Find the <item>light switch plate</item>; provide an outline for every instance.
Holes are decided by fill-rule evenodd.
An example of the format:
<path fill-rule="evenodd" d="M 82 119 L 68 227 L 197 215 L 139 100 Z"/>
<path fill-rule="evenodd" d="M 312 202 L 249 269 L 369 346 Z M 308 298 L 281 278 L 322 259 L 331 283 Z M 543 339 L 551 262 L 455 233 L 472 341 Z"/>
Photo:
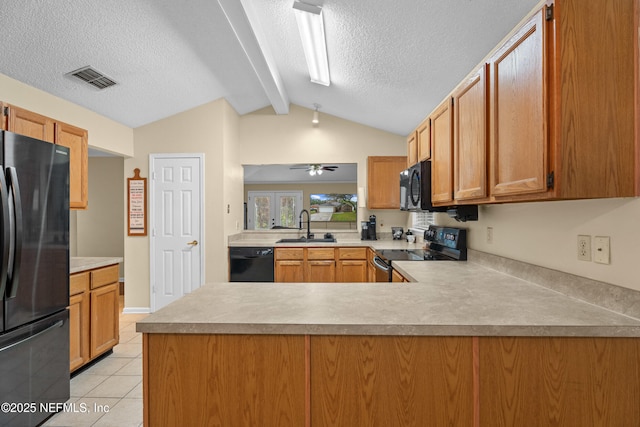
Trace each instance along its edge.
<path fill-rule="evenodd" d="M 593 241 L 594 247 L 594 262 L 604 264 L 610 264 L 610 236 L 595 236 Z"/>

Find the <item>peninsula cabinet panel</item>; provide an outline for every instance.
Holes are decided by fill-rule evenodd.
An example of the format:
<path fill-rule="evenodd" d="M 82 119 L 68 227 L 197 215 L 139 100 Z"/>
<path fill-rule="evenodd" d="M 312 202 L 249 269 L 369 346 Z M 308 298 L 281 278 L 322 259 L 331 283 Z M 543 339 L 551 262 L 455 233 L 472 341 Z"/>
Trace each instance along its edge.
<path fill-rule="evenodd" d="M 367 176 L 368 180 L 367 193 L 367 209 L 400 209 L 400 195 L 399 180 L 400 172 L 407 168 L 407 158 L 404 156 L 370 156 L 368 159 L 368 167 Z"/>
<path fill-rule="evenodd" d="M 54 122 L 51 118 L 8 104 L 3 104 L 3 110 L 5 124 L 4 128 L 11 132 L 41 140 L 54 143 Z"/>
<path fill-rule="evenodd" d="M 305 426 L 306 375 L 305 370 L 305 336 L 261 335 L 199 335 L 145 334 L 145 377 L 144 425 L 153 427 L 164 426 L 234 426 L 295 427 Z"/>
<path fill-rule="evenodd" d="M 448 204 L 453 201 L 453 107 L 451 98 L 447 98 L 434 112 L 430 117 L 431 123 L 432 168 L 432 203 L 439 205 Z"/>
<path fill-rule="evenodd" d="M 529 426 L 533 427 L 634 426 L 640 425 L 640 343 L 637 338 L 518 338 L 508 337 L 484 338 L 479 339 L 479 394 L 480 426 Z"/>
<path fill-rule="evenodd" d="M 376 336 L 311 336 L 311 426 L 367 426 L 427 427 L 432 426 L 473 426 L 473 390 L 472 337 L 398 337 Z"/>
<path fill-rule="evenodd" d="M 458 201 L 485 199 L 488 195 L 487 186 L 488 177 L 487 170 L 487 155 L 488 151 L 487 136 L 488 131 L 487 120 L 488 99 L 486 73 L 486 67 L 483 66 L 453 94 L 455 110 L 454 115 L 454 198 Z"/>
<path fill-rule="evenodd" d="M 522 26 L 516 34 L 490 58 L 491 92 L 491 175 L 492 195 L 499 196 L 528 193 L 547 192 L 546 178 L 548 169 L 548 105 L 546 101 L 547 89 L 547 73 L 545 57 L 545 11 L 541 10 Z"/>

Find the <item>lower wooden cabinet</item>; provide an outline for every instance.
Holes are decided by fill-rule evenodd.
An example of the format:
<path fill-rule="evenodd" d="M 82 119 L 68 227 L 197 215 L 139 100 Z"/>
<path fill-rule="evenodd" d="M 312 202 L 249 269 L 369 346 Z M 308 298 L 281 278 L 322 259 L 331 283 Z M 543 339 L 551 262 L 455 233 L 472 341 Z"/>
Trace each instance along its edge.
<path fill-rule="evenodd" d="M 111 349 L 118 343 L 119 337 L 119 285 L 117 282 L 110 285 L 104 286 L 91 291 L 91 357 L 93 358 Z"/>
<path fill-rule="evenodd" d="M 382 336 L 143 334 L 143 388 L 144 426 L 200 425 L 287 426 L 400 426 L 404 427 L 455 426 L 545 426 L 567 427 L 598 426 L 640 426 L 640 342 L 637 338 Z"/>
<path fill-rule="evenodd" d="M 86 363 L 90 358 L 89 344 L 90 338 L 89 297 L 84 292 L 76 295 L 70 296 L 69 305 L 70 344 L 70 371 L 73 371 Z"/>
<path fill-rule="evenodd" d="M 306 247 L 304 248 L 275 248 L 275 282 L 369 282 L 367 254 L 367 247 Z"/>
<path fill-rule="evenodd" d="M 367 248 L 363 247 L 346 247 L 337 249 L 337 261 L 336 282 L 368 282 Z"/>
<path fill-rule="evenodd" d="M 70 275 L 69 321 L 70 325 L 70 371 L 72 372 L 117 345 L 119 341 L 119 273 L 118 264 Z"/>
<path fill-rule="evenodd" d="M 306 378 L 305 337 L 288 335 L 215 335 L 143 334 L 143 360 L 144 426 L 233 426 L 296 427 L 305 426 Z"/>

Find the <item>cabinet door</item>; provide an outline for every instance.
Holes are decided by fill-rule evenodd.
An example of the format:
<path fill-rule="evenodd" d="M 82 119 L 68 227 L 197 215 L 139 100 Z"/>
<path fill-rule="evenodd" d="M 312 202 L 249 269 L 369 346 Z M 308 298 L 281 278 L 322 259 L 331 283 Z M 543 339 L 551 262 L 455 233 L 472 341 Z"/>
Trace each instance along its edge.
<path fill-rule="evenodd" d="M 367 264 L 367 260 L 342 260 L 337 262 L 336 281 L 339 282 L 367 282 L 368 277 Z"/>
<path fill-rule="evenodd" d="M 472 355 L 472 337 L 325 336 L 312 335 L 310 339 L 311 426 L 474 426 L 473 370 Z"/>
<path fill-rule="evenodd" d="M 12 105 L 5 104 L 5 114 L 7 121 L 7 129 L 8 131 L 53 143 L 54 141 L 54 122 L 52 119 Z"/>
<path fill-rule="evenodd" d="M 401 274 L 394 269 L 393 271 L 392 269 L 392 282 L 398 283 L 407 282 L 409 281 Z"/>
<path fill-rule="evenodd" d="M 400 172 L 407 168 L 407 158 L 403 156 L 370 156 L 368 159 L 368 179 L 367 202 L 367 208 L 372 209 L 400 209 L 400 191 L 399 180 Z"/>
<path fill-rule="evenodd" d="M 91 358 L 95 358 L 97 355 L 101 354 L 110 349 L 118 343 L 119 337 L 119 307 L 118 292 L 119 286 L 117 282 L 112 284 L 98 288 L 90 292 L 91 298 Z"/>
<path fill-rule="evenodd" d="M 411 166 L 417 162 L 418 157 L 418 153 L 417 134 L 415 130 L 408 136 L 407 141 L 407 168 Z"/>
<path fill-rule="evenodd" d="M 453 137 L 452 102 L 451 98 L 447 98 L 434 112 L 431 118 L 432 171 L 432 203 L 437 204 L 445 204 L 453 201 Z"/>
<path fill-rule="evenodd" d="M 431 143 L 430 126 L 430 122 L 428 118 L 418 127 L 417 132 L 418 158 L 418 162 L 419 161 L 427 160 L 431 158 Z"/>
<path fill-rule="evenodd" d="M 70 297 L 69 302 L 70 347 L 70 371 L 73 371 L 88 361 L 90 356 L 90 345 L 89 341 L 90 333 L 89 328 L 90 324 L 89 313 L 89 299 L 86 293 L 80 293 Z"/>
<path fill-rule="evenodd" d="M 487 197 L 487 109 L 486 72 L 484 66 L 453 94 L 455 107 L 454 118 L 454 199 L 459 200 L 467 200 Z"/>
<path fill-rule="evenodd" d="M 275 261 L 275 282 L 304 282 L 304 261 L 300 260 L 284 260 L 280 261 Z"/>
<path fill-rule="evenodd" d="M 331 283 L 336 281 L 336 262 L 333 260 L 316 260 L 314 261 L 307 261 L 306 266 L 306 282 L 327 282 Z"/>
<path fill-rule="evenodd" d="M 55 143 L 70 148 L 70 208 L 83 209 L 87 208 L 88 202 L 88 135 L 87 131 L 61 122 L 55 122 Z"/>
<path fill-rule="evenodd" d="M 547 189 L 546 178 L 548 171 L 548 128 L 547 75 L 544 58 L 545 48 L 544 10 L 535 15 L 493 55 L 489 62 L 491 79 L 490 87 L 491 95 L 490 109 L 491 119 L 490 141 L 491 147 L 491 194 L 495 196 L 504 196 L 545 192 Z"/>

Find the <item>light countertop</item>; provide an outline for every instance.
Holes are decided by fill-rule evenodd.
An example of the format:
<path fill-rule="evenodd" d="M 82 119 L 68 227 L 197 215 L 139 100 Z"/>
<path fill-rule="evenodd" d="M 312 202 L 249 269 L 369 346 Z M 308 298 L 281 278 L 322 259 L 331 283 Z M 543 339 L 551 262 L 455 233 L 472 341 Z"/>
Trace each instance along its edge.
<path fill-rule="evenodd" d="M 76 273 L 106 266 L 116 264 L 123 262 L 123 257 L 70 257 L 70 274 Z"/>
<path fill-rule="evenodd" d="M 215 283 L 206 285 L 137 323 L 137 331 L 147 333 L 261 334 L 414 335 L 501 336 L 611 336 L 640 337 L 640 320 L 617 313 L 471 262 L 434 261 L 397 263 L 397 268 L 417 281 L 412 283 Z"/>

